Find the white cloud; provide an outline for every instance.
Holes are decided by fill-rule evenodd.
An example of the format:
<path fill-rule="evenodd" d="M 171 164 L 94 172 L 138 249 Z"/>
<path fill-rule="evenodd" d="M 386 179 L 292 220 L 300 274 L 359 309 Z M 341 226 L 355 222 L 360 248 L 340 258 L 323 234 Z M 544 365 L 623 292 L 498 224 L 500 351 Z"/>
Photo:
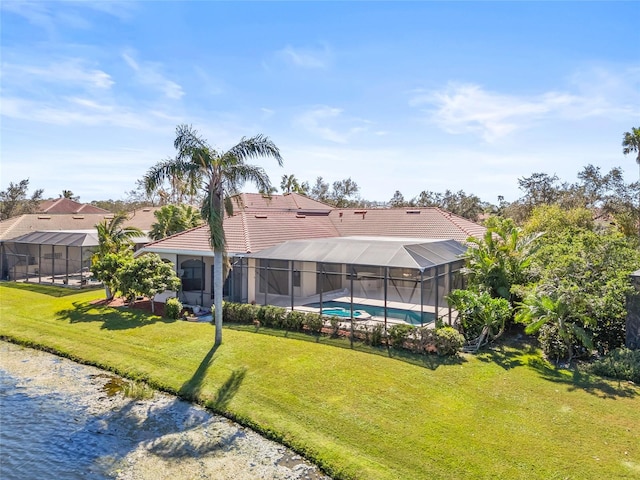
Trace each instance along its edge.
<path fill-rule="evenodd" d="M 302 128 L 315 136 L 335 143 L 346 144 L 353 137 L 357 134 L 365 132 L 369 130 L 369 126 L 372 122 L 357 118 L 343 117 L 343 109 L 321 105 L 300 114 L 294 120 L 294 125 Z"/>
<path fill-rule="evenodd" d="M 298 67 L 314 69 L 325 68 L 329 65 L 331 58 L 330 50 L 325 46 L 322 48 L 295 48 L 289 45 L 282 49 L 276 52 L 276 56 L 282 59 L 288 63 Z"/>
<path fill-rule="evenodd" d="M 431 120 L 445 131 L 455 134 L 468 133 L 475 133 L 481 136 L 485 141 L 490 142 L 507 135 L 554 111 L 558 111 L 572 105 L 579 103 L 579 99 L 571 95 L 552 92 L 529 98 L 490 92 L 477 85 L 471 84 L 449 84 L 445 89 L 417 95 L 410 100 L 410 106 L 432 106 L 429 112 Z"/>
<path fill-rule="evenodd" d="M 145 130 L 162 130 L 163 125 L 158 124 L 157 120 L 151 121 L 150 115 L 160 118 L 157 112 L 134 112 L 127 108 L 114 105 L 102 104 L 89 99 L 75 97 L 65 98 L 60 104 L 56 104 L 11 97 L 3 97 L 0 115 L 4 117 L 54 125 L 73 126 L 107 126 Z"/>
<path fill-rule="evenodd" d="M 571 91 L 550 91 L 535 95 L 516 95 L 489 91 L 476 84 L 449 83 L 444 89 L 428 91 L 415 91 L 408 104 L 413 107 L 422 107 L 428 116 L 429 120 L 445 131 L 454 134 L 475 133 L 490 143 L 517 131 L 554 119 L 575 120 L 601 116 L 618 119 L 622 116 L 632 119 L 640 115 L 640 93 L 638 89 L 640 82 L 640 68 L 632 67 L 620 73 L 614 73 L 602 68 L 583 70 L 572 75 L 569 88 Z"/>
<path fill-rule="evenodd" d="M 185 93 L 180 85 L 166 78 L 159 72 L 161 65 L 157 63 L 146 62 L 140 63 L 135 60 L 131 54 L 124 52 L 122 57 L 135 73 L 136 79 L 143 85 L 151 87 L 162 92 L 167 97 L 171 99 L 180 99 Z"/>
<path fill-rule="evenodd" d="M 57 33 L 59 28 L 72 28 L 86 30 L 90 29 L 93 24 L 86 14 L 91 11 L 109 15 L 124 20 L 130 19 L 132 10 L 137 8 L 133 2 L 116 0 L 102 1 L 73 1 L 49 3 L 42 1 L 31 1 L 27 0 L 9 1 L 0 1 L 0 8 L 5 12 L 21 16 L 33 25 L 44 29 L 49 35 L 53 36 Z"/>
<path fill-rule="evenodd" d="M 2 64 L 3 75 L 3 83 L 8 83 L 22 88 L 26 84 L 37 82 L 56 83 L 66 85 L 78 85 L 85 88 L 108 90 L 114 83 L 112 77 L 107 73 L 101 70 L 89 68 L 85 66 L 85 62 L 81 59 L 75 58 L 69 58 L 44 66 L 24 65 L 5 63 Z"/>

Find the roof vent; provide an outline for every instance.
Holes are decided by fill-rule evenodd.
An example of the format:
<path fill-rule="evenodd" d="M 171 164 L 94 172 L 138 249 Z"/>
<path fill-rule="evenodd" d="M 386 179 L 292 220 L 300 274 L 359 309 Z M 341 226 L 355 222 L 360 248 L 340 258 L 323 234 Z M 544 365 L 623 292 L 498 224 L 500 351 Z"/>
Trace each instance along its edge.
<path fill-rule="evenodd" d="M 406 213 L 409 214 L 419 214 L 422 212 L 419 210 L 407 210 Z"/>

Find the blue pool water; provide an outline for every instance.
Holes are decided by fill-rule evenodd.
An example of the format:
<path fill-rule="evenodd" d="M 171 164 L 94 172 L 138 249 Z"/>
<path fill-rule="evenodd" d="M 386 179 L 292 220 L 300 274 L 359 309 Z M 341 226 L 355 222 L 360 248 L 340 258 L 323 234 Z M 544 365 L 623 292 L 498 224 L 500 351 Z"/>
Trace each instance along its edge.
<path fill-rule="evenodd" d="M 422 322 L 420 312 L 393 308 L 387 308 L 387 318 L 400 319 L 412 325 L 421 325 L 421 323 L 425 323 L 434 322 L 434 313 L 422 312 Z M 350 318 L 351 304 L 347 302 L 328 301 L 322 303 L 323 314 L 334 315 L 329 313 L 325 309 L 340 309 L 347 312 L 343 315 L 337 314 L 335 315 Z M 373 316 L 380 317 L 384 317 L 384 307 L 382 307 L 353 303 L 353 310 L 363 311 Z M 316 308 L 320 308 L 320 303 L 312 303 L 305 306 Z"/>
<path fill-rule="evenodd" d="M 323 315 L 336 316 L 346 318 L 351 318 L 351 313 L 350 309 L 347 309 L 339 307 L 331 307 L 329 308 L 323 308 L 322 311 Z M 360 310 L 354 310 L 353 314 L 354 318 L 363 317 L 368 317 L 367 313 Z"/>

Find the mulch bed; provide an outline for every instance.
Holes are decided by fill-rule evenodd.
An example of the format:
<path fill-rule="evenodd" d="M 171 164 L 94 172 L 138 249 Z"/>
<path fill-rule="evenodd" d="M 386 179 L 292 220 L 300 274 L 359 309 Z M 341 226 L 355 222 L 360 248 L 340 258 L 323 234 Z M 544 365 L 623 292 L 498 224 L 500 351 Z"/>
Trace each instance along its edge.
<path fill-rule="evenodd" d="M 150 300 L 146 299 L 142 300 L 136 300 L 132 305 L 128 304 L 123 297 L 117 297 L 108 301 L 105 299 L 98 300 L 91 302 L 94 305 L 99 305 L 113 307 L 122 307 L 127 306 L 135 309 L 144 311 L 151 314 L 151 304 Z M 164 310 L 165 304 L 161 302 L 155 302 L 155 315 L 164 316 Z"/>

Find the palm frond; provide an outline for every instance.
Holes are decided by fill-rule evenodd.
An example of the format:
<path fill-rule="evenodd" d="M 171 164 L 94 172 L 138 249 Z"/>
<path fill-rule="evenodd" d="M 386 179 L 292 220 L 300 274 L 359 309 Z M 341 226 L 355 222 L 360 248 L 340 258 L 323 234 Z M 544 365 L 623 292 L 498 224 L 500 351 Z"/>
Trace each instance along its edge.
<path fill-rule="evenodd" d="M 282 166 L 283 162 L 279 149 L 268 137 L 260 134 L 250 138 L 243 137 L 239 143 L 230 149 L 227 153 L 237 158 L 244 163 L 248 158 L 269 157 L 276 159 L 279 165 Z"/>

